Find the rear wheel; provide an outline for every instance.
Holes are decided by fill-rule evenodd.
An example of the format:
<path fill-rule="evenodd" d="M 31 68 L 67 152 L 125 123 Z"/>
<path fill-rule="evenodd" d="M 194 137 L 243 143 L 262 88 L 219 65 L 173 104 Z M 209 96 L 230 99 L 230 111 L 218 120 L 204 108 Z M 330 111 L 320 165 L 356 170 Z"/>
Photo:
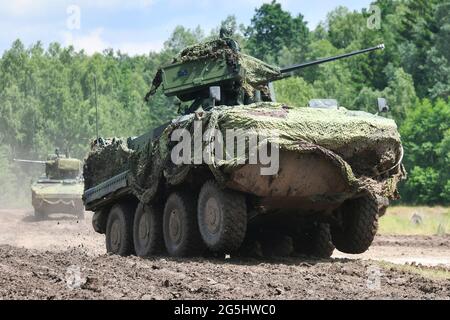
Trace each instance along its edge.
<path fill-rule="evenodd" d="M 133 253 L 134 249 L 133 242 L 133 220 L 135 208 L 129 204 L 119 204 L 112 207 L 112 208 L 109 214 L 106 231 L 106 247 L 108 253 L 116 254 L 122 256 L 127 256 Z"/>
<path fill-rule="evenodd" d="M 163 229 L 164 241 L 168 252 L 171 256 L 180 257 L 190 256 L 202 253 L 204 247 L 198 228 L 195 198 L 192 194 L 185 192 L 174 192 L 168 199 L 164 210 Z"/>
<path fill-rule="evenodd" d="M 247 209 L 245 196 L 241 194 L 227 190 L 222 190 L 215 181 L 207 181 L 200 192 L 198 207 L 198 219 L 200 232 L 205 243 L 210 250 L 217 253 L 231 253 L 239 250 L 244 240 L 247 229 Z"/>
<path fill-rule="evenodd" d="M 323 223 L 315 223 L 299 236 L 295 239 L 294 243 L 295 251 L 298 253 L 317 258 L 326 259 L 330 258 L 335 250 L 335 246 L 333 245 L 330 230 L 330 225 Z"/>
<path fill-rule="evenodd" d="M 360 254 L 366 252 L 372 244 L 378 230 L 378 224 L 379 212 L 377 200 L 370 196 L 367 196 L 356 199 L 350 200 L 344 203 L 340 210 L 340 224 L 333 225 L 331 231 L 333 243 L 339 251 L 350 254 Z"/>
<path fill-rule="evenodd" d="M 163 214 L 161 208 L 151 206 L 147 206 L 140 203 L 137 209 L 134 220 L 133 236 L 136 255 L 140 257 L 148 257 L 162 252 L 164 241 L 162 233 L 163 226 L 162 218 Z"/>

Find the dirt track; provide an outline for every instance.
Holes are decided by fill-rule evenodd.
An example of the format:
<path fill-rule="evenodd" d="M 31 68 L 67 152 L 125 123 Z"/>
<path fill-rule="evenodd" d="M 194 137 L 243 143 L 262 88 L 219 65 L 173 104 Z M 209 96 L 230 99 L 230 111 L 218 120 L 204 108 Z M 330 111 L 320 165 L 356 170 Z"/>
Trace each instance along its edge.
<path fill-rule="evenodd" d="M 60 216 L 44 222 L 35 222 L 31 212 L 20 210 L 0 210 L 0 299 L 208 299 L 450 299 L 450 237 L 378 237 L 373 247 L 368 253 L 349 259 L 338 252 L 333 260 L 320 262 L 294 258 L 260 261 L 248 259 L 244 260 L 207 260 L 203 259 L 179 260 L 160 258 L 145 260 L 134 257 L 124 258 L 105 255 L 104 237 L 93 232 L 90 223 L 91 214 L 87 214 L 86 221 L 78 221 L 69 217 Z M 437 270 L 441 276 L 439 281 L 400 268 L 376 261 L 383 260 L 397 263 L 414 262 L 430 265 L 441 264 L 439 268 L 421 268 L 427 271 Z"/>

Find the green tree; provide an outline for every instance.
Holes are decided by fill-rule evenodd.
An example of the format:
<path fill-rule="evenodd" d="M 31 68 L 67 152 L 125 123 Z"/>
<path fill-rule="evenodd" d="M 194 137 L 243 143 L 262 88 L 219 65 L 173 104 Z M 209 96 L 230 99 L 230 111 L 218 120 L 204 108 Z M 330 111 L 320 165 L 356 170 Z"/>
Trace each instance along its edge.
<path fill-rule="evenodd" d="M 173 32 L 171 36 L 164 44 L 164 49 L 168 51 L 173 54 L 173 53 L 177 53 L 182 50 L 186 47 L 197 43 L 203 40 L 205 36 L 202 30 L 199 26 L 193 30 L 187 29 L 182 26 L 177 26 Z"/>
<path fill-rule="evenodd" d="M 355 12 L 350 12 L 347 7 L 340 6 L 328 14 L 327 19 L 326 27 L 328 30 L 328 36 L 330 40 L 335 47 L 340 49 L 348 47 L 354 41 L 359 38 L 360 34 L 363 32 L 367 25 L 366 20 L 361 13 Z"/>
<path fill-rule="evenodd" d="M 275 86 L 277 97 L 277 101 L 291 106 L 302 107 L 307 107 L 308 103 L 315 95 L 313 86 L 307 83 L 303 78 L 299 77 L 293 77 L 276 82 Z"/>
<path fill-rule="evenodd" d="M 268 4 L 264 4 L 256 10 L 255 14 L 251 21 L 251 25 L 247 29 L 245 33 L 247 37 L 247 50 L 254 56 L 269 62 L 278 63 L 278 57 L 280 53 L 284 48 L 297 50 L 297 55 L 301 56 L 305 54 L 309 43 L 309 30 L 303 16 L 301 14 L 294 18 L 288 11 L 283 10 L 281 4 L 274 1 Z"/>
<path fill-rule="evenodd" d="M 410 173 L 409 178 L 403 188 L 403 192 L 404 200 L 411 203 L 437 204 L 442 203 L 446 204 L 450 203 L 450 193 L 448 193 L 449 177 L 448 169 L 450 166 L 449 147 L 450 113 L 450 104 L 442 100 L 438 100 L 435 104 L 428 100 L 424 100 L 416 105 L 413 110 L 409 112 L 405 121 L 401 128 L 401 132 L 405 149 L 405 165 Z"/>

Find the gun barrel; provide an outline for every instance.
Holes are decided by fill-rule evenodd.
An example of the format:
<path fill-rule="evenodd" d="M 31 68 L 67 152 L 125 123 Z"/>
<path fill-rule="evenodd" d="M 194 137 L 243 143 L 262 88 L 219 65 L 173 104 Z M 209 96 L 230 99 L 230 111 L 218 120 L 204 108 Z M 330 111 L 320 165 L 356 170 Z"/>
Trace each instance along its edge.
<path fill-rule="evenodd" d="M 301 69 L 312 66 L 319 65 L 325 63 L 334 61 L 346 58 L 353 56 L 362 54 L 378 50 L 384 50 L 386 45 L 382 44 L 378 45 L 378 46 L 361 50 L 356 51 L 349 53 L 336 56 L 328 58 L 320 59 L 316 61 L 309 62 L 296 65 L 284 68 L 281 69 L 281 74 L 285 74 Z"/>
<path fill-rule="evenodd" d="M 14 159 L 15 162 L 23 163 L 36 164 L 46 164 L 46 162 L 44 161 L 27 160 L 18 159 Z"/>

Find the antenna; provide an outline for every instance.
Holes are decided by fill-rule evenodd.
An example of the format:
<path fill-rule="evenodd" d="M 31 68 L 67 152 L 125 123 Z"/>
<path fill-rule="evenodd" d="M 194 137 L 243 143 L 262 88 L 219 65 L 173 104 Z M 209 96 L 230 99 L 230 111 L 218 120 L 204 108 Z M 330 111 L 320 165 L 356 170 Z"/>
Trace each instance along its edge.
<path fill-rule="evenodd" d="M 99 140 L 99 132 L 98 115 L 98 107 L 97 90 L 97 79 L 95 74 L 94 73 L 94 78 L 95 96 L 96 114 L 96 130 L 97 144 Z"/>

